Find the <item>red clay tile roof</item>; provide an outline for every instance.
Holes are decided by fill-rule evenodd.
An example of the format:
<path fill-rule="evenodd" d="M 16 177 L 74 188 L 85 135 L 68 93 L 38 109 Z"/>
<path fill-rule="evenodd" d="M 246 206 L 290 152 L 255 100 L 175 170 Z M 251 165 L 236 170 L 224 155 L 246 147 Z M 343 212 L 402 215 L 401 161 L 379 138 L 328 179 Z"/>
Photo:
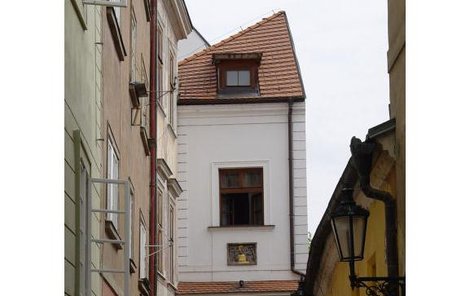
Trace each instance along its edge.
<path fill-rule="evenodd" d="M 298 281 L 292 280 L 272 280 L 268 281 L 245 281 L 244 286 L 240 288 L 238 280 L 237 282 L 179 282 L 177 293 L 179 295 L 202 294 L 238 293 L 251 293 L 282 292 L 288 292 L 290 293 L 296 291 L 298 286 Z"/>
<path fill-rule="evenodd" d="M 249 96 L 258 100 L 278 98 L 305 98 L 303 87 L 285 12 L 281 11 L 245 29 L 232 36 L 185 59 L 179 63 L 180 101 L 199 100 L 212 100 L 217 99 L 217 86 L 216 68 L 212 61 L 213 53 L 262 53 L 262 57 L 258 72 L 259 80 L 260 95 L 255 97 Z"/>

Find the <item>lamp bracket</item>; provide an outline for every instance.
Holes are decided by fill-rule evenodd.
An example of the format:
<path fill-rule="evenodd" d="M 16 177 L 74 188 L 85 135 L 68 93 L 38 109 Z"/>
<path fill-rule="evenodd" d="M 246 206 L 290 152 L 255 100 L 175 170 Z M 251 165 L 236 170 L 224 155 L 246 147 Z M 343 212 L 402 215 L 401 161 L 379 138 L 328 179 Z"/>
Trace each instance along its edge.
<path fill-rule="evenodd" d="M 359 277 L 351 276 L 350 278 L 352 286 L 358 288 L 366 288 L 366 295 L 371 296 L 405 296 L 405 277 Z"/>

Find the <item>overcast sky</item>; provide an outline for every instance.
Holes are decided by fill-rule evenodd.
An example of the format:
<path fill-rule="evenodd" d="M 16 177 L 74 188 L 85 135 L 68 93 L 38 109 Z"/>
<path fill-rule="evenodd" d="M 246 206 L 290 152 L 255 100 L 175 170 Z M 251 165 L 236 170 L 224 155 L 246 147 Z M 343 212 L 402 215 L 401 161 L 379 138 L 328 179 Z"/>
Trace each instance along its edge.
<path fill-rule="evenodd" d="M 388 119 L 388 104 L 389 100 L 386 55 L 388 47 L 387 34 L 387 0 L 240 0 L 235 1 L 197 0 L 185 0 L 194 27 L 212 44 L 239 31 L 280 10 L 286 11 L 306 92 L 307 182 L 309 225 L 309 232 L 314 232 L 325 210 L 329 200 L 350 156 L 349 143 L 352 136 L 364 139 L 368 129 Z"/>

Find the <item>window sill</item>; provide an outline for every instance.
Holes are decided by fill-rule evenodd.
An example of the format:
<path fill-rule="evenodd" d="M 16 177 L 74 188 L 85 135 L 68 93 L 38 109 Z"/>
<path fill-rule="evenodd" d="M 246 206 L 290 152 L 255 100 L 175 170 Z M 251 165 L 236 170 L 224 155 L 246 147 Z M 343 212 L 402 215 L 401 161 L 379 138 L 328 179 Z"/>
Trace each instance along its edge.
<path fill-rule="evenodd" d="M 173 138 L 177 138 L 177 135 L 174 129 L 172 124 L 168 123 L 167 125 L 168 129 L 172 132 L 170 133 L 175 137 Z"/>
<path fill-rule="evenodd" d="M 160 282 L 164 283 L 166 282 L 166 278 L 163 274 L 162 272 L 157 270 L 157 278 Z"/>
<path fill-rule="evenodd" d="M 145 152 L 145 153 L 148 157 L 150 154 L 150 147 L 149 140 L 146 128 L 141 126 L 140 129 L 140 134 L 143 145 Z"/>
<path fill-rule="evenodd" d="M 129 260 L 129 266 L 131 275 L 133 273 L 135 273 L 136 269 L 137 268 L 135 263 L 133 259 L 131 257 Z"/>
<path fill-rule="evenodd" d="M 157 100 L 157 104 L 159 111 L 160 109 L 166 119 L 167 116 L 166 113 L 162 105 L 162 104 L 161 100 Z"/>
<path fill-rule="evenodd" d="M 105 220 L 105 231 L 108 236 L 110 239 L 121 240 L 121 239 L 117 230 L 114 224 L 111 220 Z M 113 246 L 117 249 L 122 249 L 122 245 L 117 243 L 112 243 Z"/>
<path fill-rule="evenodd" d="M 140 278 L 138 282 L 138 286 L 139 290 L 142 294 L 143 295 L 148 296 L 150 293 L 150 287 L 148 278 Z"/>
<path fill-rule="evenodd" d="M 86 6 L 82 4 L 83 5 L 81 9 L 80 6 L 80 5 L 77 0 L 72 0 L 71 2 L 75 10 L 81 25 L 83 30 L 87 30 L 86 15 L 87 11 L 86 10 Z"/>
<path fill-rule="evenodd" d="M 167 284 L 167 288 L 168 287 L 174 291 L 177 291 L 177 287 L 171 282 L 168 282 Z"/>
<path fill-rule="evenodd" d="M 210 231 L 261 231 L 272 231 L 275 227 L 275 225 L 252 225 L 254 226 L 247 225 L 243 225 L 241 226 L 209 226 L 208 229 Z"/>

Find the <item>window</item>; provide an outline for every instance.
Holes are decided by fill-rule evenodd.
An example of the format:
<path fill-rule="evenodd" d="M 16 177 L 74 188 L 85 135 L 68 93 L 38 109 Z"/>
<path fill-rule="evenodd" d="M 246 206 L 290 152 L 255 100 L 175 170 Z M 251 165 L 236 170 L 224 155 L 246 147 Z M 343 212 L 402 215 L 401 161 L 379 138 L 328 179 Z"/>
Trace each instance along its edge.
<path fill-rule="evenodd" d="M 136 50 L 137 38 L 137 23 L 134 10 L 133 8 L 131 11 L 131 47 L 130 52 L 131 58 L 130 77 L 130 81 L 136 81 L 137 79 L 137 54 Z"/>
<path fill-rule="evenodd" d="M 140 222 L 139 237 L 140 244 L 139 249 L 139 278 L 148 278 L 148 272 L 146 267 L 147 263 L 146 260 L 147 256 L 146 247 L 147 242 L 146 244 L 147 235 L 145 226 L 141 218 Z"/>
<path fill-rule="evenodd" d="M 163 40 L 163 31 L 160 25 L 161 24 L 158 24 L 157 29 L 157 80 L 157 101 L 161 104 L 163 103 L 162 99 L 164 96 L 163 87 L 163 52 L 163 48 L 162 44 Z"/>
<path fill-rule="evenodd" d="M 163 32 L 162 28 L 160 24 L 158 24 L 157 27 L 157 56 L 161 63 L 163 60 L 163 51 L 162 53 L 163 47 Z"/>
<path fill-rule="evenodd" d="M 219 169 L 220 206 L 220 226 L 246 225 L 264 225 L 263 217 L 264 213 L 263 206 L 263 168 L 243 168 L 239 169 Z"/>
<path fill-rule="evenodd" d="M 157 270 L 161 273 L 163 273 L 163 195 L 162 191 L 159 190 L 157 193 Z"/>
<path fill-rule="evenodd" d="M 119 179 L 119 160 L 117 155 L 116 150 L 109 136 L 108 141 L 107 166 L 107 179 Z M 107 189 L 107 209 L 112 210 L 119 210 L 119 191 L 118 184 L 108 184 Z M 118 229 L 118 213 L 107 213 L 107 220 L 112 221 L 113 225 L 116 230 Z"/>
<path fill-rule="evenodd" d="M 174 219 L 175 221 L 174 210 L 173 205 L 170 204 L 169 217 L 169 274 L 170 278 L 169 278 L 171 283 L 174 283 L 174 275 L 175 271 L 174 268 L 175 264 L 174 255 L 174 233 L 175 229 L 174 226 L 175 224 Z"/>
<path fill-rule="evenodd" d="M 228 70 L 224 73 L 226 73 L 226 86 L 250 86 L 250 70 Z"/>
<path fill-rule="evenodd" d="M 169 100 L 168 104 L 169 106 L 168 110 L 169 120 L 170 125 L 174 127 L 174 114 L 175 106 L 174 108 L 175 103 L 174 96 L 175 92 L 174 91 L 175 87 L 174 83 L 175 79 L 174 68 L 174 57 L 172 53 L 170 51 L 169 58 L 169 69 L 168 82 Z"/>
<path fill-rule="evenodd" d="M 80 224 L 79 228 L 80 252 L 80 290 L 85 291 L 87 283 L 86 282 L 86 274 L 87 262 L 88 258 L 86 242 L 87 238 L 88 219 L 87 212 L 87 200 L 89 197 L 88 187 L 89 179 L 89 174 L 85 165 L 81 159 L 80 164 L 80 210 Z"/>
<path fill-rule="evenodd" d="M 113 7 L 116 17 L 117 21 L 117 23 L 120 27 L 121 22 L 120 24 L 121 8 L 122 7 Z M 115 2 L 119 3 L 122 1 L 120 0 L 111 0 L 111 2 Z"/>
<path fill-rule="evenodd" d="M 261 53 L 248 53 L 244 54 L 230 53 L 225 53 L 223 54 L 213 54 L 213 61 L 217 68 L 218 90 L 218 94 L 242 94 L 259 95 L 258 76 L 258 70 L 261 59 Z"/>
<path fill-rule="evenodd" d="M 130 192 L 130 208 L 129 223 L 130 227 L 129 236 L 129 256 L 132 260 L 133 256 L 133 223 L 134 217 L 133 219 L 134 213 L 134 192 L 132 189 Z"/>

